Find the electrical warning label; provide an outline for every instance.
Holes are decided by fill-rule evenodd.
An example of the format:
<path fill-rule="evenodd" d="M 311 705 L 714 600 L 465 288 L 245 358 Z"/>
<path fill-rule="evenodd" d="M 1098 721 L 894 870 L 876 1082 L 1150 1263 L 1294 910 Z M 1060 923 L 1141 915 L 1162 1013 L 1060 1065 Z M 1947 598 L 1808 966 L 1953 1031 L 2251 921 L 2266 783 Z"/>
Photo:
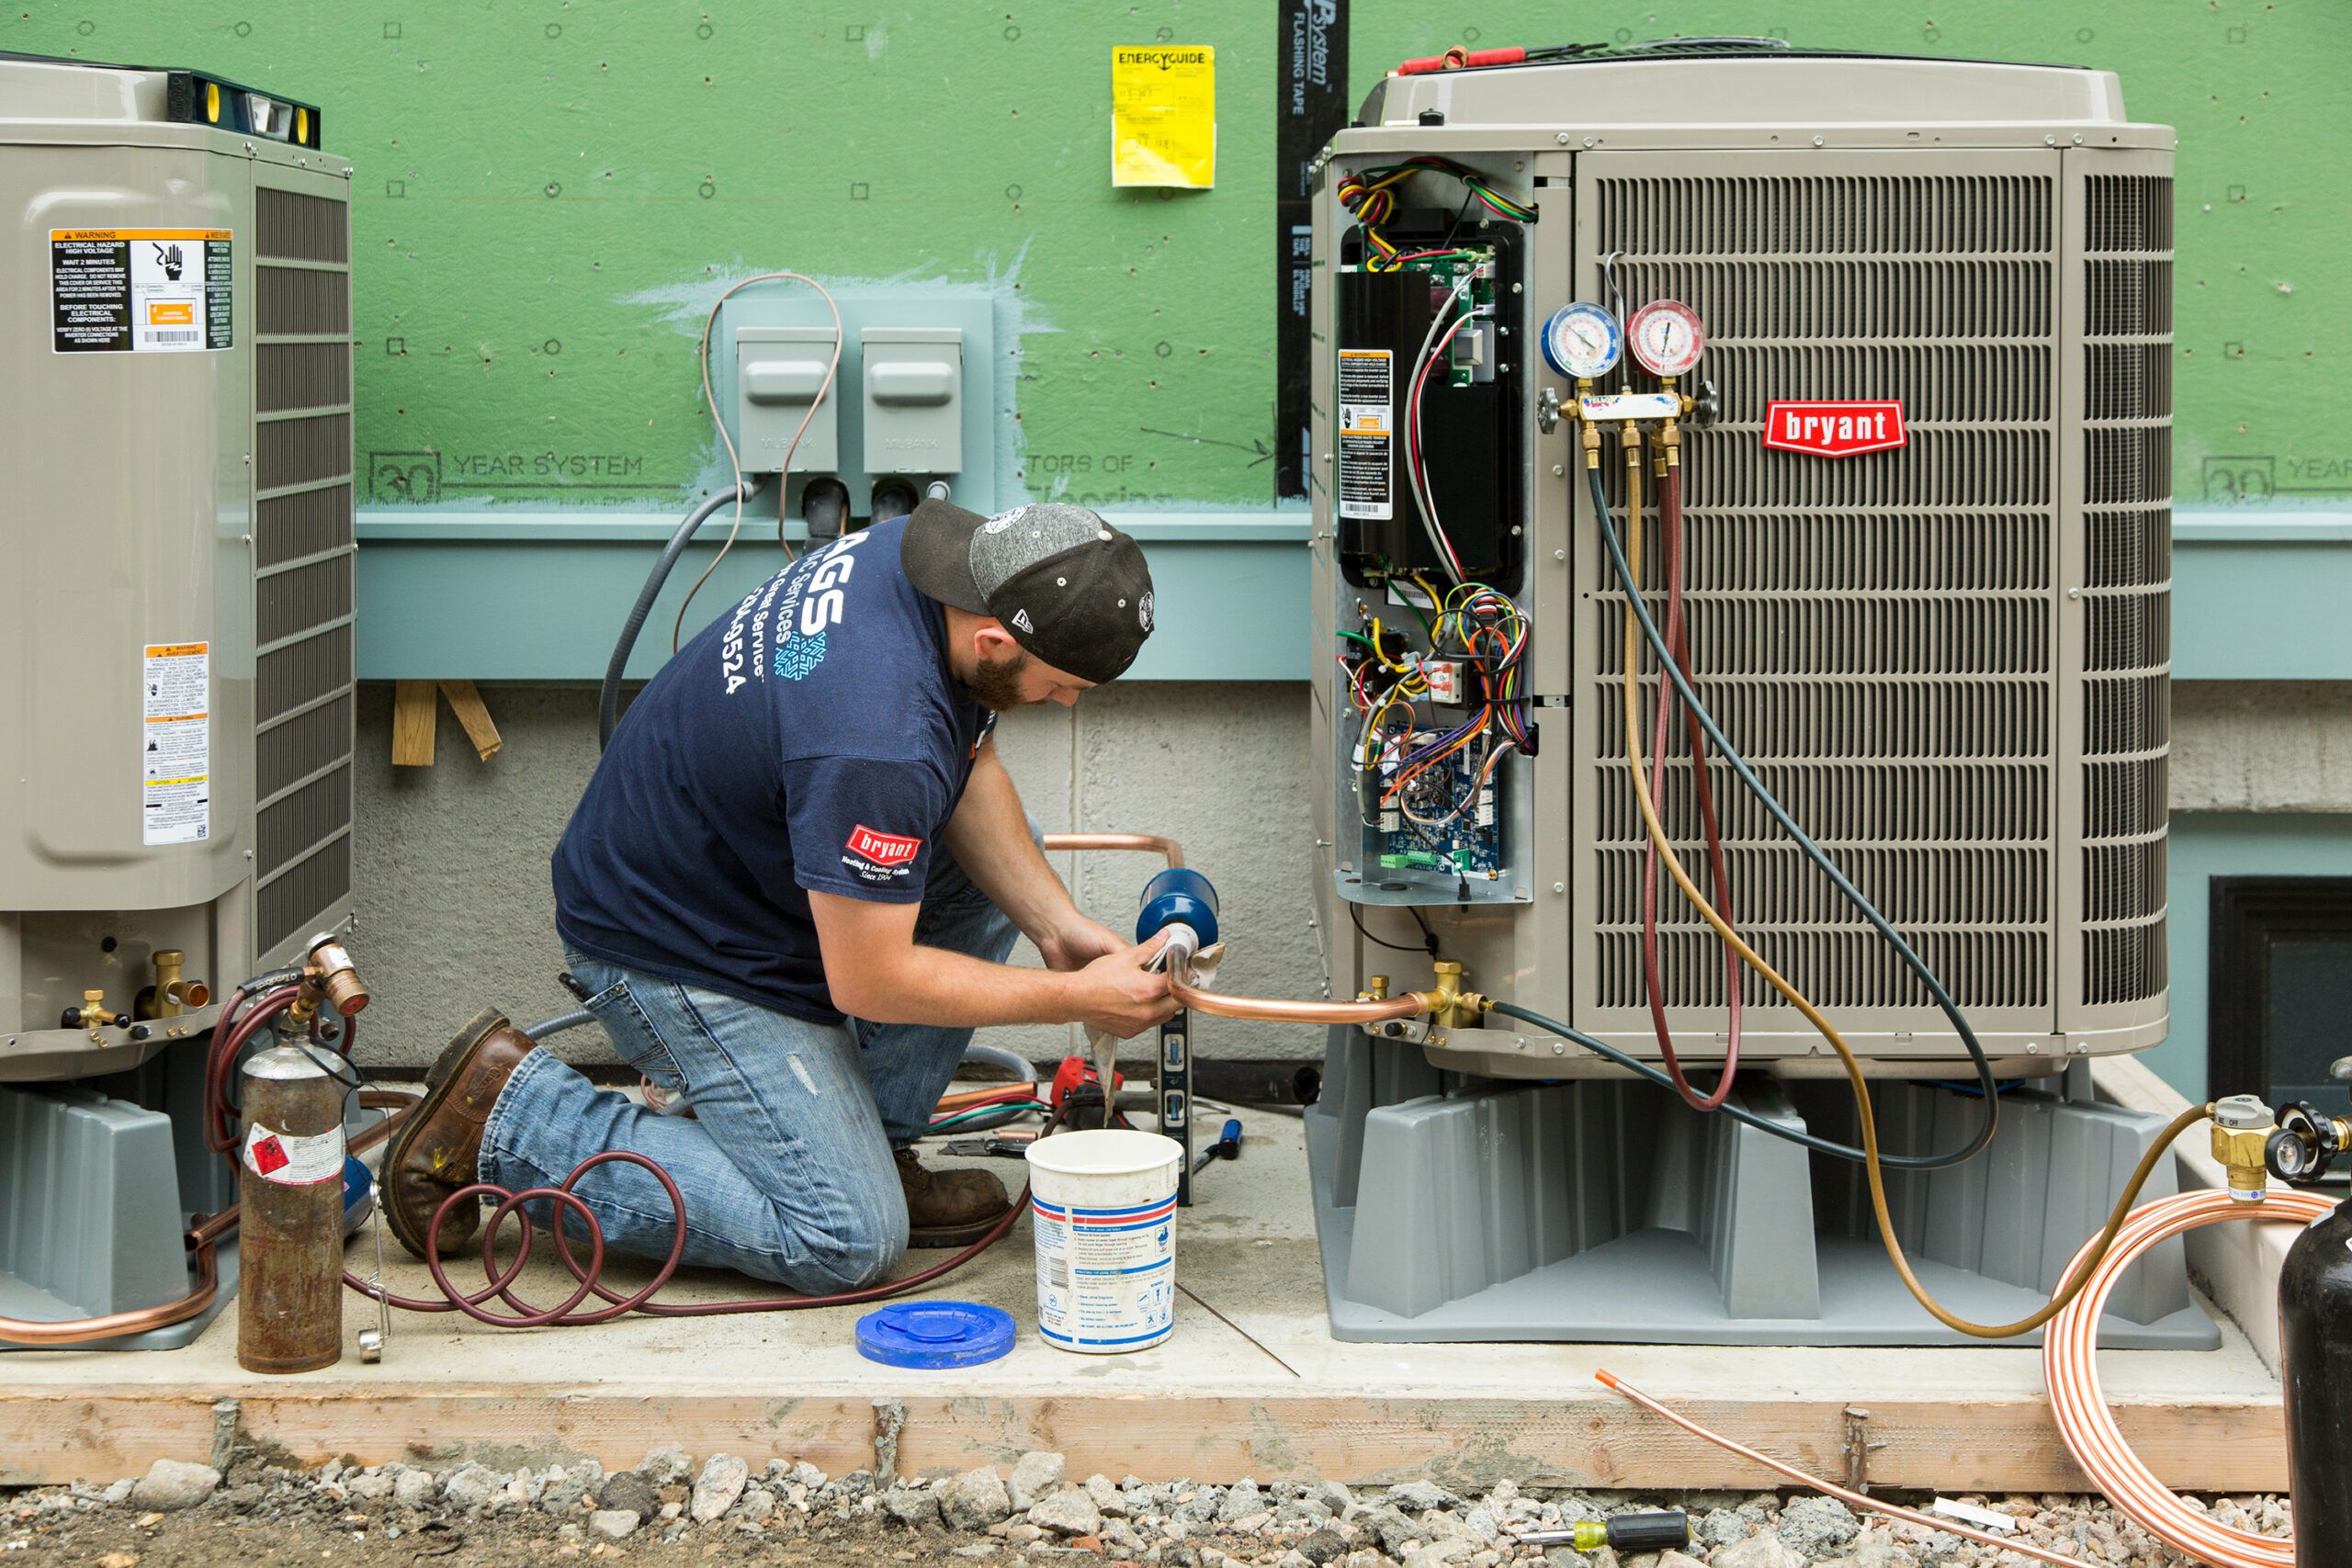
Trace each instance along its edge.
<path fill-rule="evenodd" d="M 1384 349 L 1342 349 L 1339 351 L 1338 396 L 1340 417 L 1338 463 L 1338 509 L 1342 518 L 1385 520 L 1393 517 L 1394 351 Z"/>
<path fill-rule="evenodd" d="M 53 348 L 55 352 L 198 352 L 232 347 L 232 233 L 226 230 L 51 230 Z"/>
<path fill-rule="evenodd" d="M 142 665 L 142 842 L 147 845 L 200 842 L 209 838 L 209 643 L 144 645 Z"/>

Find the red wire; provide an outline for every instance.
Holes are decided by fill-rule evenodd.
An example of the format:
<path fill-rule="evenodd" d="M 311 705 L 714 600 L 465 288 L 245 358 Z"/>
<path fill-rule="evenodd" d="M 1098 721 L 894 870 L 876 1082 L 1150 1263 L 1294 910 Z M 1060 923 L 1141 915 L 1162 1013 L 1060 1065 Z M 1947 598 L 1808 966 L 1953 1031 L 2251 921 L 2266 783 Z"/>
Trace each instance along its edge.
<path fill-rule="evenodd" d="M 1695 1111 L 1713 1111 L 1724 1103 L 1735 1080 L 1742 1033 L 1741 967 L 1737 953 L 1725 942 L 1727 1041 L 1720 1078 L 1712 1091 L 1702 1095 L 1689 1082 L 1676 1054 L 1663 1000 L 1657 926 L 1657 857 L 1655 840 L 1645 843 L 1642 895 L 1642 955 L 1649 1010 L 1665 1066 L 1679 1093 Z M 1689 677 L 1685 630 L 1682 625 L 1681 518 L 1679 467 L 1669 467 L 1657 490 L 1668 603 L 1663 638 L 1677 668 Z M 1734 925 L 1728 869 L 1712 796 L 1703 734 L 1694 714 L 1683 708 L 1691 760 L 1692 781 L 1702 820 L 1716 906 L 1727 925 Z M 1651 746 L 1650 786 L 1653 798 L 1663 802 L 1665 750 L 1671 711 L 1679 705 L 1672 679 L 1662 669 Z"/>

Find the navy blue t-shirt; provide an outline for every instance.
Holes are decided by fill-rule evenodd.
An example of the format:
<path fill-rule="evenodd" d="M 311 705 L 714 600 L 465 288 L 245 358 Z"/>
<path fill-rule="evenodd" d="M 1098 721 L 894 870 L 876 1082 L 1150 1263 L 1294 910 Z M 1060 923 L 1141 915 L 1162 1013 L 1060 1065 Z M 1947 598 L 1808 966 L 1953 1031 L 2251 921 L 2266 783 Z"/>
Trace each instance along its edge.
<path fill-rule="evenodd" d="M 678 980 L 821 1023 L 840 1021 L 825 980 L 808 891 L 899 904 L 920 900 L 939 832 L 956 807 L 994 716 L 966 695 L 946 665 L 944 610 L 910 584 L 899 562 L 903 518 L 853 534 L 793 563 L 689 642 L 639 695 L 616 730 L 552 856 L 559 930 L 572 945 L 621 966 Z"/>

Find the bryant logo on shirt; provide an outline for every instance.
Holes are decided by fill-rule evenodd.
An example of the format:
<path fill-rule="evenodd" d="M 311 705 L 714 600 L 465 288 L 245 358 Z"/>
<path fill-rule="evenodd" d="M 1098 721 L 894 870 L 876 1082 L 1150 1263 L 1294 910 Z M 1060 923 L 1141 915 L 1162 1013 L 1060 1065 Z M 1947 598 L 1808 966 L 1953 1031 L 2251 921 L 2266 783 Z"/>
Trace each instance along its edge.
<path fill-rule="evenodd" d="M 861 824 L 855 828 L 846 843 L 842 863 L 864 881 L 882 883 L 903 877 L 919 853 L 922 841 L 919 837 L 881 833 Z"/>

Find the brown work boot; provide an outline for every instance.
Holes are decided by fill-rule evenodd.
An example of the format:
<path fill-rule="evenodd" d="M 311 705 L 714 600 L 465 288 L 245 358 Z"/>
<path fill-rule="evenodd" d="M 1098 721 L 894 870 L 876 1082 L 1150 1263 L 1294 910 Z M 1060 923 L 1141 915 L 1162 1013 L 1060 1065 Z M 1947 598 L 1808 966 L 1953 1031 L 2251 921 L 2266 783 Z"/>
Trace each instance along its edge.
<path fill-rule="evenodd" d="M 500 1012 L 486 1009 L 468 1023 L 444 1050 L 426 1077 L 427 1093 L 394 1135 L 383 1158 L 380 1181 L 385 1217 L 395 1236 L 413 1256 L 425 1258 L 427 1228 L 435 1211 L 451 1193 L 475 1182 L 483 1128 L 491 1110 L 515 1068 L 536 1045 Z M 461 1203 L 444 1221 L 437 1236 L 442 1255 L 449 1255 L 473 1239 L 481 1218 L 479 1203 Z"/>
<path fill-rule="evenodd" d="M 935 1248 L 963 1247 L 978 1241 L 1012 1207 L 1008 1192 L 997 1177 L 986 1171 L 966 1168 L 934 1171 L 922 1167 L 911 1147 L 894 1152 L 909 1213 L 910 1247 Z"/>

